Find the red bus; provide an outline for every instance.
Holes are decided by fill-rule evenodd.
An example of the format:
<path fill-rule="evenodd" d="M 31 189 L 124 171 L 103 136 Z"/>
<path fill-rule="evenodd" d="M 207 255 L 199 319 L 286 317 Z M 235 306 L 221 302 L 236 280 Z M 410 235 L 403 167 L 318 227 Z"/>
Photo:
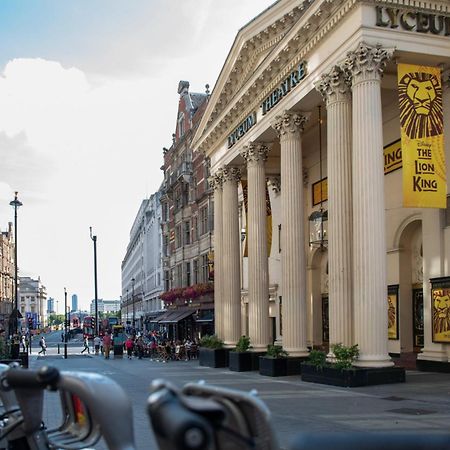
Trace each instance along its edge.
<path fill-rule="evenodd" d="M 93 339 L 95 335 L 95 318 L 91 316 L 85 316 L 83 320 L 83 338 Z"/>

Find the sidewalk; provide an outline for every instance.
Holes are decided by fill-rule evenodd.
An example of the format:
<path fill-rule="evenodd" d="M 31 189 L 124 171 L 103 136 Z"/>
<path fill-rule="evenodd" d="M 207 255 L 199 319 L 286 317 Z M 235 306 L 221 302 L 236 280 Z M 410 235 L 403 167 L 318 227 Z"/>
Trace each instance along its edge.
<path fill-rule="evenodd" d="M 139 449 L 156 449 L 145 411 L 145 406 L 151 380 L 158 378 L 164 378 L 179 386 L 189 382 L 203 380 L 210 384 L 246 391 L 256 389 L 260 398 L 266 403 L 272 414 L 272 423 L 283 447 L 300 431 L 320 432 L 327 431 L 375 431 L 379 432 L 404 431 L 447 432 L 450 421 L 450 375 L 438 373 L 407 371 L 406 383 L 355 388 L 343 388 L 302 382 L 299 376 L 274 378 L 261 376 L 256 372 L 231 372 L 227 368 L 213 369 L 199 366 L 198 361 L 174 361 L 164 364 L 155 361 L 121 358 L 106 360 L 100 356 L 78 355 L 65 360 L 57 354 L 37 358 L 33 356 L 29 366 L 35 368 L 45 364 L 51 364 L 63 370 L 82 370 L 91 371 L 111 377 L 123 387 L 133 404 L 137 445 Z"/>

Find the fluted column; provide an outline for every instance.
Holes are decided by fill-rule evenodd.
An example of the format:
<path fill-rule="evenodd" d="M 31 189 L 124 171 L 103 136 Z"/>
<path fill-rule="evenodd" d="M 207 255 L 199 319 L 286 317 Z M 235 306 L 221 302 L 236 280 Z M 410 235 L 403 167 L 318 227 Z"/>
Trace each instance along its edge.
<path fill-rule="evenodd" d="M 392 53 L 378 46 L 371 46 L 361 42 L 355 51 L 348 53 L 344 66 L 350 73 L 352 77 L 353 111 L 353 149 L 352 172 L 353 196 L 353 238 L 355 343 L 359 345 L 360 355 L 357 365 L 368 367 L 385 367 L 393 364 L 388 354 L 387 317 L 386 250 L 385 225 L 384 184 L 381 88 L 381 79 L 384 66 Z"/>
<path fill-rule="evenodd" d="M 223 270 L 222 266 L 223 256 L 223 203 L 222 172 L 220 169 L 211 179 L 211 183 L 214 189 L 214 313 L 215 333 L 220 339 L 224 340 L 223 330 L 224 326 L 223 309 Z"/>
<path fill-rule="evenodd" d="M 249 314 L 249 336 L 253 351 L 257 352 L 266 351 L 267 346 L 270 342 L 269 299 L 268 255 L 267 246 L 267 222 L 265 162 L 267 160 L 268 148 L 265 144 L 252 143 L 244 147 L 241 154 L 247 163 L 248 189 L 248 288 Z"/>
<path fill-rule="evenodd" d="M 281 150 L 281 181 L 282 185 L 281 198 L 281 206 L 282 210 L 281 219 L 281 243 L 283 314 L 283 348 L 292 356 L 307 356 L 306 299 L 306 259 L 305 250 L 304 215 L 302 155 L 301 135 L 307 117 L 304 115 L 286 112 L 276 117 L 272 127 L 279 133 Z"/>
<path fill-rule="evenodd" d="M 223 336 L 225 345 L 230 347 L 235 346 L 240 337 L 241 330 L 240 265 L 240 238 L 238 204 L 238 182 L 240 178 L 240 169 L 233 167 L 228 167 L 223 170 L 223 237 L 222 244 L 223 258 L 222 273 L 224 274 L 222 286 L 223 306 Z"/>
<path fill-rule="evenodd" d="M 330 345 L 341 343 L 348 346 L 353 344 L 353 325 L 352 248 L 352 166 L 351 162 L 352 154 L 352 115 L 351 92 L 348 77 L 339 67 L 334 67 L 328 74 L 324 75 L 316 86 L 326 102 L 327 110 L 327 129 L 328 207 L 328 251 L 329 273 L 329 321 Z"/>

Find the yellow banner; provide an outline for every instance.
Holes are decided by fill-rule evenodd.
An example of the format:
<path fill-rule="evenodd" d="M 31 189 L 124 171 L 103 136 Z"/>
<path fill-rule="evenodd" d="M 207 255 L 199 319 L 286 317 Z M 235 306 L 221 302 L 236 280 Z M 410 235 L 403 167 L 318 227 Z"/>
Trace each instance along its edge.
<path fill-rule="evenodd" d="M 402 168 L 401 140 L 400 139 L 384 147 L 384 173 L 385 175 L 394 171 L 398 169 Z"/>
<path fill-rule="evenodd" d="M 411 207 L 446 208 L 446 171 L 445 162 L 441 76 L 439 68 L 404 64 L 398 64 L 398 80 L 400 115 L 403 168 L 403 207 Z"/>

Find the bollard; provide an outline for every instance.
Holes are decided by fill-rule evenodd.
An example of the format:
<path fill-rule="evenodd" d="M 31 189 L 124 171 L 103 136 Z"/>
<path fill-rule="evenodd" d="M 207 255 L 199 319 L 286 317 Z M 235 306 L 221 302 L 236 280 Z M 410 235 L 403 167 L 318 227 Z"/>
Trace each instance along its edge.
<path fill-rule="evenodd" d="M 60 345 L 58 342 L 57 347 L 57 353 L 60 354 Z"/>

